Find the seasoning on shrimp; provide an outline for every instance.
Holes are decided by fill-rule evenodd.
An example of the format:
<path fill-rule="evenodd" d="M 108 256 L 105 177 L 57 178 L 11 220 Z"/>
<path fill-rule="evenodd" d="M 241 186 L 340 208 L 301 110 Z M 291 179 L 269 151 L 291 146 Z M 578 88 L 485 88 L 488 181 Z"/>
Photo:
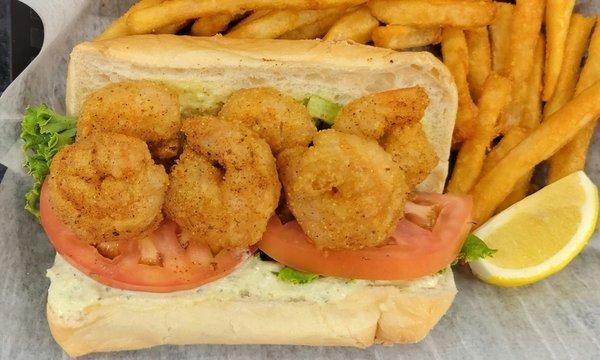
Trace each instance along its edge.
<path fill-rule="evenodd" d="M 376 140 L 382 144 L 387 152 L 391 153 L 395 162 L 405 173 L 407 182 L 411 188 L 425 179 L 438 162 L 438 158 L 425 133 L 420 122 L 428 104 L 428 97 L 425 91 L 419 87 L 385 91 L 365 96 L 348 103 L 340 112 L 335 120 L 334 129 L 343 132 L 367 137 Z"/>
<path fill-rule="evenodd" d="M 188 119 L 184 122 L 183 129 L 187 139 L 186 147 L 170 173 L 170 183 L 165 204 L 165 211 L 168 217 L 175 221 L 194 238 L 207 243 L 215 252 L 222 248 L 243 247 L 252 245 L 259 241 L 266 228 L 269 219 L 277 206 L 281 189 L 277 173 L 275 160 L 267 143 L 250 130 L 215 117 L 205 116 Z"/>
<path fill-rule="evenodd" d="M 94 132 L 111 132 L 123 134 L 135 137 L 147 142 L 152 154 L 160 159 L 168 159 L 177 155 L 180 147 L 179 138 L 181 123 L 178 95 L 167 87 L 158 83 L 149 81 L 132 81 L 111 84 L 104 87 L 91 94 L 84 103 L 80 113 L 77 128 L 77 139 L 84 138 Z"/>
<path fill-rule="evenodd" d="M 286 150 L 277 159 L 288 205 L 305 233 L 319 248 L 344 249 L 355 249 L 379 245 L 385 242 L 403 214 L 404 202 L 409 190 L 402 172 L 394 163 L 391 156 L 373 140 L 332 130 L 320 131 L 314 138 L 311 148 L 297 147 Z"/>
<path fill-rule="evenodd" d="M 404 171 L 407 182 L 411 187 L 424 181 L 438 163 L 438 158 L 436 153 L 423 130 L 420 121 L 392 127 L 380 141 L 380 143 L 387 152 L 391 154 L 394 162 Z"/>
<path fill-rule="evenodd" d="M 79 141 L 60 150 L 53 159 L 47 181 L 50 205 L 61 221 L 82 240 L 92 244 L 118 240 L 132 239 L 149 233 L 156 228 L 163 218 L 161 210 L 168 184 L 168 176 L 162 166 L 154 164 L 147 146 L 143 141 L 126 135 L 111 133 L 94 133 Z"/>
<path fill-rule="evenodd" d="M 278 154 L 285 149 L 294 146 L 307 146 L 311 141 L 317 130 L 310 115 L 305 107 L 291 97 L 283 94 L 272 88 L 252 88 L 239 90 L 233 93 L 223 106 L 219 114 L 224 119 L 247 127 L 254 131 L 268 143 L 274 153 Z"/>

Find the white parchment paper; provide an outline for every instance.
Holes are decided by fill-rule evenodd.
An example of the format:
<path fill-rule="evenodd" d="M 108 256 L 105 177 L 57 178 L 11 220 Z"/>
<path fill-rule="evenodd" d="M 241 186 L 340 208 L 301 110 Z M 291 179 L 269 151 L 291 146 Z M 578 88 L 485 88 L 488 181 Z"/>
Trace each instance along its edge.
<path fill-rule="evenodd" d="M 204 358 L 227 359 L 303 358 L 314 359 L 508 359 L 600 359 L 600 240 L 597 232 L 585 250 L 566 269 L 546 280 L 530 286 L 513 289 L 499 288 L 476 281 L 465 269 L 455 272 L 459 293 L 452 307 L 426 339 L 418 344 L 392 347 L 374 346 L 366 350 L 339 348 L 316 348 L 296 346 L 165 346 L 147 350 L 87 356 L 86 360 L 107 358 L 134 359 L 165 358 L 171 359 Z M 54 252 L 38 224 L 24 209 L 24 195 L 31 183 L 21 168 L 22 157 L 18 140 L 20 117 L 27 105 L 45 102 L 59 111 L 63 110 L 67 59 L 74 45 L 99 33 L 110 20 L 123 12 L 132 1 L 103 0 L 25 0 L 42 18 L 45 30 L 44 45 L 40 54 L 0 97 L 0 162 L 9 168 L 0 186 L 0 359 L 47 359 L 68 358 L 51 338 L 45 315 L 46 292 L 49 284 L 44 272 L 52 264 Z M 587 166 L 587 173 L 596 184 L 600 184 L 600 131 L 596 131 Z M 600 0 L 580 1 L 576 10 L 586 13 L 600 13 Z"/>

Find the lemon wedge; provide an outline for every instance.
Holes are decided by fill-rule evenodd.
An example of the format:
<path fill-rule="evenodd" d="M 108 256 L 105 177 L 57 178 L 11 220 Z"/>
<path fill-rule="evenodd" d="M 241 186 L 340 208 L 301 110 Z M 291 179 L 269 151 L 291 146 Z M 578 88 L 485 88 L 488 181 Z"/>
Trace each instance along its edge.
<path fill-rule="evenodd" d="M 483 240 L 489 247 L 498 250 L 493 256 L 471 262 L 470 266 L 474 274 L 480 279 L 488 283 L 503 286 L 519 286 L 533 283 L 549 276 L 565 267 L 584 247 L 593 233 L 598 219 L 599 204 L 597 188 L 583 171 L 579 171 L 551 184 L 501 212 L 477 229 L 474 234 Z"/>

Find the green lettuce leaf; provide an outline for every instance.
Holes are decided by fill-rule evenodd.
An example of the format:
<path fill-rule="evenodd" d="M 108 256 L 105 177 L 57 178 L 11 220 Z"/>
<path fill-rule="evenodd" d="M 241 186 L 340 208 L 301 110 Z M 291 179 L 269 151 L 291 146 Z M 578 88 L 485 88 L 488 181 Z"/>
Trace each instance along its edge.
<path fill-rule="evenodd" d="M 309 283 L 317 279 L 320 275 L 300 271 L 289 267 L 284 267 L 283 269 L 276 273 L 277 277 L 281 280 L 294 284 L 304 284 Z"/>
<path fill-rule="evenodd" d="M 39 218 L 39 195 L 42 183 L 49 172 L 50 164 L 53 157 L 62 147 L 73 142 L 76 134 L 76 118 L 59 115 L 43 103 L 42 105 L 27 108 L 21 124 L 21 137 L 23 144 L 22 148 L 25 156 L 24 166 L 28 172 L 34 179 L 34 183 L 32 188 L 26 195 L 26 202 L 25 209 L 34 215 Z"/>
<path fill-rule="evenodd" d="M 326 99 L 316 95 L 311 96 L 306 98 L 302 102 L 306 107 L 312 117 L 317 120 L 317 123 L 321 122 L 325 123 L 324 126 L 329 127 L 333 125 L 334 121 L 342 106 L 338 104 Z"/>
<path fill-rule="evenodd" d="M 476 260 L 491 256 L 498 250 L 492 249 L 487 246 L 484 241 L 479 238 L 475 234 L 470 234 L 465 241 L 463 245 L 459 254 L 455 260 L 452 265 L 459 263 L 467 263 Z"/>

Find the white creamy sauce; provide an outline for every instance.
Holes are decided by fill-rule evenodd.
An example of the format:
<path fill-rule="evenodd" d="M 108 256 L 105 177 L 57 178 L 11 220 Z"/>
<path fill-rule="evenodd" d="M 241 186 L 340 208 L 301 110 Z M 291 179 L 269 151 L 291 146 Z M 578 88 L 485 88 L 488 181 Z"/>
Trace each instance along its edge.
<path fill-rule="evenodd" d="M 296 285 L 280 280 L 274 273 L 281 269 L 281 265 L 274 262 L 262 261 L 253 255 L 228 276 L 195 289 L 163 294 L 122 290 L 109 287 L 95 281 L 68 264 L 61 256 L 57 255 L 53 267 L 47 271 L 47 276 L 52 280 L 48 293 L 48 303 L 52 310 L 66 322 L 78 322 L 83 318 L 86 308 L 100 301 L 124 300 L 142 303 L 162 301 L 168 298 L 176 298 L 181 301 L 218 300 L 242 299 L 246 298 L 270 300 L 308 301 L 320 303 L 340 301 L 353 292 L 366 287 L 392 285 L 407 288 L 434 288 L 442 277 L 438 275 L 429 276 L 412 281 L 380 281 L 352 280 L 330 277 L 322 277 L 308 284 Z"/>

